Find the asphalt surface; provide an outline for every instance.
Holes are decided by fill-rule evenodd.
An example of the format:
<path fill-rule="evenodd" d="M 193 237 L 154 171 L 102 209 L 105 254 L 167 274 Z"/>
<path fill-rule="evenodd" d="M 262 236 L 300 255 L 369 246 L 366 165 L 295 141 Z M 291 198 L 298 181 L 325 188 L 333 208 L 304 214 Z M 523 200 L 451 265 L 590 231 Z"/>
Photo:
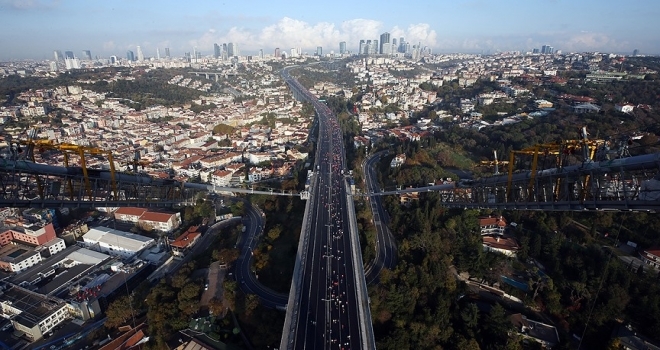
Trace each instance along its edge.
<path fill-rule="evenodd" d="M 272 308 L 285 309 L 288 299 L 288 295 L 278 293 L 264 286 L 258 281 L 257 277 L 251 268 L 252 263 L 253 251 L 259 242 L 259 237 L 263 235 L 264 225 L 264 219 L 262 214 L 259 209 L 247 201 L 244 201 L 245 214 L 243 218 L 243 223 L 246 229 L 242 235 L 238 243 L 240 251 L 239 257 L 235 264 L 235 271 L 236 279 L 242 291 L 246 293 L 256 294 L 264 306 Z"/>
<path fill-rule="evenodd" d="M 346 179 L 343 175 L 346 163 L 341 131 L 337 119 L 325 105 L 308 95 L 308 100 L 312 102 L 319 116 L 319 139 L 315 173 L 317 178 L 310 190 L 309 231 L 304 233 L 309 241 L 303 254 L 304 268 L 301 273 L 301 289 L 293 339 L 290 349 L 358 349 L 362 347 L 360 331 L 356 274 L 356 267 L 351 253 L 349 223 L 349 212 L 347 206 Z M 301 86 L 298 90 L 308 94 Z"/>
<path fill-rule="evenodd" d="M 368 263 L 365 267 L 366 282 L 369 284 L 377 283 L 380 272 L 383 268 L 394 269 L 397 261 L 397 249 L 395 240 L 388 226 L 389 218 L 388 214 L 383 208 L 381 195 L 368 197 L 369 205 L 372 212 L 373 222 L 377 232 L 376 239 L 376 256 L 374 260 Z M 380 192 L 375 168 L 382 157 L 387 155 L 388 151 L 381 151 L 371 156 L 363 163 L 363 169 L 368 193 L 376 193 Z"/>

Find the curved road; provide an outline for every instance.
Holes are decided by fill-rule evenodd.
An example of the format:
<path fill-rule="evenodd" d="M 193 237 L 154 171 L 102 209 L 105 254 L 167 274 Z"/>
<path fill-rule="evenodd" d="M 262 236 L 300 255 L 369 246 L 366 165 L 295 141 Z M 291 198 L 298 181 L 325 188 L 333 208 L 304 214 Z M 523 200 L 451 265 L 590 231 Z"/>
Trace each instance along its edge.
<path fill-rule="evenodd" d="M 252 270 L 252 252 L 259 242 L 259 236 L 263 235 L 264 225 L 265 220 L 260 210 L 248 201 L 244 200 L 245 213 L 243 223 L 246 228 L 246 232 L 242 234 L 238 244 L 240 251 L 239 257 L 236 262 L 235 268 L 236 279 L 242 291 L 246 293 L 257 294 L 263 306 L 285 310 L 288 299 L 288 294 L 284 294 L 278 293 L 262 285 L 258 280 Z"/>
<path fill-rule="evenodd" d="M 373 218 L 373 223 L 377 231 L 376 242 L 376 256 L 374 260 L 368 263 L 365 267 L 366 282 L 369 284 L 377 283 L 380 272 L 384 267 L 391 270 L 396 266 L 397 260 L 397 249 L 395 240 L 388 226 L 389 217 L 382 205 L 382 196 L 371 196 L 366 198 L 368 199 Z M 376 193 L 380 192 L 377 178 L 375 168 L 382 157 L 386 155 L 389 151 L 381 151 L 370 156 L 363 164 L 363 172 L 365 179 L 367 192 L 372 193 Z"/>

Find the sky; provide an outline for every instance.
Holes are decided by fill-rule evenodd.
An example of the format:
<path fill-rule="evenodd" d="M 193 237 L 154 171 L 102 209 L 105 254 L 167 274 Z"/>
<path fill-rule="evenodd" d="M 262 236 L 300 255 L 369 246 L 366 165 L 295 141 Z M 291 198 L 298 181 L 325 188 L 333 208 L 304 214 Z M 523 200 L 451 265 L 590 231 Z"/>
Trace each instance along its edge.
<path fill-rule="evenodd" d="M 360 39 L 375 40 L 384 32 L 390 32 L 392 38 L 404 37 L 407 42 L 430 47 L 434 53 L 492 53 L 515 50 L 526 52 L 546 44 L 564 52 L 598 51 L 630 54 L 636 48 L 643 54 L 660 54 L 660 0 L 416 0 L 400 1 L 328 0 L 174 0 L 0 0 L 0 60 L 25 59 L 53 59 L 53 50 L 73 51 L 77 58 L 82 56 L 82 50 L 91 50 L 93 57 L 126 56 L 126 51 L 141 46 L 145 56 L 155 56 L 157 47 L 164 56 L 164 49 L 169 46 L 172 56 L 181 56 L 195 48 L 204 55 L 213 55 L 213 43 L 237 43 L 242 54 L 255 54 L 261 49 L 270 54 L 278 46 L 282 51 L 300 47 L 305 52 L 314 52 L 319 45 L 325 53 L 339 50 L 339 42 L 346 41 L 348 50 L 357 51 Z"/>

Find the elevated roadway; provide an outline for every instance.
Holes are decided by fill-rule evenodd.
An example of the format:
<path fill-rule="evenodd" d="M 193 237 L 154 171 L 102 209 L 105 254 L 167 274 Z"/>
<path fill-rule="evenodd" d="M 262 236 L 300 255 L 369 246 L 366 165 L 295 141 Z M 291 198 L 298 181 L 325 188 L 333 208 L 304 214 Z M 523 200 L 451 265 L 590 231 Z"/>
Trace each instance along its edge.
<path fill-rule="evenodd" d="M 280 349 L 375 349 L 364 274 L 357 236 L 354 213 L 346 179 L 343 175 L 346 163 L 341 131 L 337 119 L 326 106 L 320 103 L 289 76 L 286 69 L 281 73 L 290 87 L 314 105 L 318 116 L 319 135 L 315 163 L 315 173 L 305 214 L 303 230 L 287 308 L 287 314 Z"/>

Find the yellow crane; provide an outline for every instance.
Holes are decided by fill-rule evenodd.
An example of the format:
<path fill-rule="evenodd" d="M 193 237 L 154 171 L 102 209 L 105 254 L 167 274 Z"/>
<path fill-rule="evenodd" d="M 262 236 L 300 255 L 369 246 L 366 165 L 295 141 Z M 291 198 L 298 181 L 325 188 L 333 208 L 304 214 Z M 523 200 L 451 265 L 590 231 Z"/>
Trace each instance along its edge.
<path fill-rule="evenodd" d="M 42 153 L 48 150 L 56 150 L 62 152 L 64 159 L 64 163 L 65 167 L 69 167 L 70 155 L 77 155 L 80 159 L 80 166 L 82 170 L 85 184 L 85 189 L 88 197 L 92 200 L 92 194 L 91 187 L 87 165 L 86 155 L 95 155 L 106 156 L 109 163 L 111 182 L 111 187 L 115 198 L 118 198 L 118 194 L 115 174 L 114 159 L 111 151 L 107 151 L 94 147 L 83 146 L 67 143 L 56 143 L 51 140 L 38 139 L 38 140 L 29 139 L 27 140 L 19 140 L 18 143 L 27 146 L 26 157 L 30 157 L 30 160 L 35 161 L 34 152 L 37 151 Z M 42 186 L 38 178 L 37 182 L 40 196 L 43 198 L 44 195 Z M 68 184 L 70 196 L 73 197 L 73 187 L 70 178 Z"/>

